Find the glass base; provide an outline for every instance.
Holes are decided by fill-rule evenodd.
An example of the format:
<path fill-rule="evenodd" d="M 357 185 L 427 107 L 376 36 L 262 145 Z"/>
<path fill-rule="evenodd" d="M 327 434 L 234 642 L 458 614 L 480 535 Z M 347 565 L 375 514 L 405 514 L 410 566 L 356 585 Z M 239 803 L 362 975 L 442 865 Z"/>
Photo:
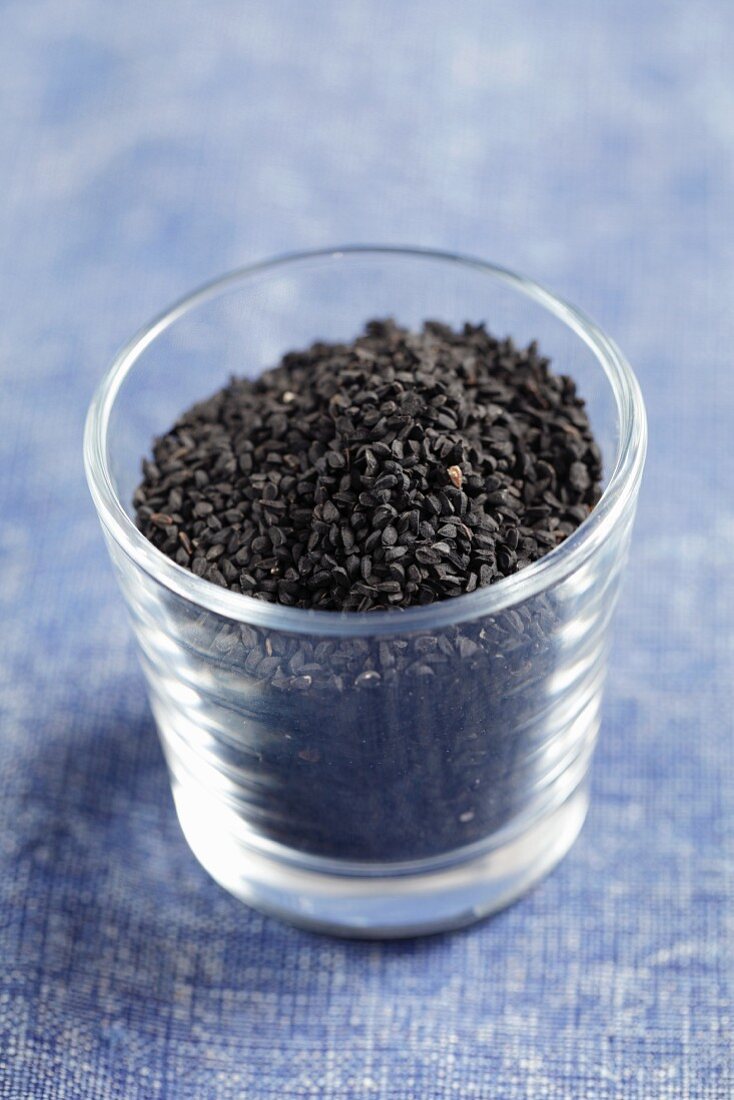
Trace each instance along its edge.
<path fill-rule="evenodd" d="M 230 815 L 202 805 L 191 789 L 173 783 L 178 817 L 187 840 L 198 860 L 220 885 L 250 906 L 308 930 L 355 938 L 397 938 L 440 932 L 468 925 L 512 903 L 541 879 L 564 857 L 578 836 L 588 810 L 588 787 L 585 779 L 562 804 L 524 828 L 505 829 L 487 842 L 434 859 L 399 865 L 352 864 L 305 855 L 268 842 L 235 836 Z"/>

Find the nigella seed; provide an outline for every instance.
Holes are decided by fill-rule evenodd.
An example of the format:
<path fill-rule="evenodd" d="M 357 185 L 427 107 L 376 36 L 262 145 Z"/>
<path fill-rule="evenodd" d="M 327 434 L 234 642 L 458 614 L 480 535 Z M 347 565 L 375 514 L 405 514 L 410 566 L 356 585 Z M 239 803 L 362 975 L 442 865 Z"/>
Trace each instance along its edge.
<path fill-rule="evenodd" d="M 580 493 L 584 493 L 592 484 L 592 480 L 589 471 L 584 463 L 580 461 L 576 461 L 571 464 L 569 471 L 568 480 L 571 487 Z"/>
<path fill-rule="evenodd" d="M 457 640 L 457 648 L 460 655 L 463 659 L 467 659 L 476 655 L 479 651 L 479 647 L 474 641 L 467 637 L 459 637 Z"/>
<path fill-rule="evenodd" d="M 367 538 L 364 544 L 364 548 L 367 553 L 374 551 L 377 546 L 381 545 L 382 537 L 380 530 L 374 530 Z"/>
<path fill-rule="evenodd" d="M 372 526 L 375 528 L 385 528 L 397 514 L 395 508 L 388 504 L 384 504 L 376 508 L 372 517 Z"/>
<path fill-rule="evenodd" d="M 355 680 L 355 687 L 367 687 L 374 688 L 379 686 L 382 678 L 380 673 L 374 670 L 366 670 L 358 675 Z"/>
<path fill-rule="evenodd" d="M 402 584 L 397 580 L 380 581 L 376 586 L 377 591 L 387 594 L 398 595 L 402 590 Z"/>
<path fill-rule="evenodd" d="M 504 574 L 506 575 L 512 571 L 516 564 L 517 556 L 515 552 L 507 546 L 498 546 L 496 554 L 496 558 L 497 564 Z"/>
<path fill-rule="evenodd" d="M 479 581 L 480 585 L 484 586 L 491 583 L 495 574 L 494 570 L 490 565 L 485 563 L 486 564 L 481 564 L 479 571 Z"/>
<path fill-rule="evenodd" d="M 524 349 L 492 337 L 483 325 L 467 324 L 457 330 L 431 320 L 413 334 L 390 321 L 372 321 L 351 344 L 319 344 L 284 356 L 280 364 L 254 381 L 236 378 L 211 398 L 191 407 L 154 445 L 133 498 L 137 524 L 158 549 L 213 584 L 291 607 L 365 611 L 428 604 L 496 582 L 547 553 L 584 521 L 601 494 L 601 455 L 572 380 L 554 373 L 533 345 Z M 319 659 L 313 686 L 353 684 L 364 668 L 351 676 Z M 389 666 L 384 653 L 379 666 L 398 675 L 406 659 Z M 290 677 L 276 672 L 272 679 L 285 691 Z"/>
<path fill-rule="evenodd" d="M 415 552 L 415 561 L 423 565 L 439 564 L 440 560 L 440 554 L 430 547 L 419 547 Z"/>
<path fill-rule="evenodd" d="M 425 663 L 416 662 L 408 666 L 407 673 L 414 676 L 424 679 L 435 676 L 435 671 L 431 666 Z"/>
<path fill-rule="evenodd" d="M 157 526 L 165 529 L 173 525 L 174 521 L 171 515 L 160 513 L 154 513 L 149 516 L 151 522 Z"/>

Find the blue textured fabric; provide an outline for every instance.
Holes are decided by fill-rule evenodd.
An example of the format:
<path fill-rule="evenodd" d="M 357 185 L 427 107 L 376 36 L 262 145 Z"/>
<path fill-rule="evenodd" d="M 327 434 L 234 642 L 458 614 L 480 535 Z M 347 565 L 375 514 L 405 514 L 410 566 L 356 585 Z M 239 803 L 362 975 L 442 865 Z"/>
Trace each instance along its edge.
<path fill-rule="evenodd" d="M 6 0 L 0 9 L 0 353 L 2 364 L 0 768 L 0 1096 L 3 1100 L 172 1097 L 445 1100 L 452 1098 L 722 1098 L 734 1096 L 732 908 L 734 904 L 734 447 L 734 308 L 734 10 L 727 0 L 486 3 L 482 0 L 175 3 Z M 180 835 L 133 648 L 83 480 L 80 452 L 84 407 L 116 347 L 160 306 L 221 270 L 280 251 L 348 240 L 410 242 L 469 251 L 526 271 L 585 308 L 619 339 L 639 373 L 649 407 L 652 445 L 629 575 L 619 612 L 590 817 L 578 844 L 556 873 L 509 911 L 466 932 L 402 944 L 348 944 L 301 933 L 250 911 L 216 887 L 194 861 Z"/>

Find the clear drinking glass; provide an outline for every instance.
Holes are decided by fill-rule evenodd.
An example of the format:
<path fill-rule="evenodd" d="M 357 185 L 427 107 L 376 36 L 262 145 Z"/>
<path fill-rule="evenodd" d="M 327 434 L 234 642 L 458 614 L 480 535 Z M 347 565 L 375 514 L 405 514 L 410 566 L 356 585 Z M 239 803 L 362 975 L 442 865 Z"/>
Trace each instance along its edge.
<path fill-rule="evenodd" d="M 477 260 L 411 249 L 356 247 L 289 256 L 234 272 L 198 290 L 143 329 L 117 357 L 90 407 L 84 443 L 87 476 L 111 557 L 130 613 L 183 831 L 196 856 L 215 879 L 244 902 L 306 927 L 348 935 L 396 937 L 466 925 L 516 898 L 563 858 L 580 830 L 588 805 L 587 773 L 598 729 L 610 621 L 627 553 L 647 444 L 644 408 L 636 380 L 619 350 L 590 320 L 527 279 Z M 164 557 L 133 525 L 131 499 L 153 436 L 166 430 L 187 406 L 217 390 L 233 374 L 256 376 L 287 352 L 320 339 L 350 341 L 370 318 L 387 316 L 413 328 L 432 318 L 455 325 L 484 321 L 496 336 L 511 335 L 520 345 L 536 338 L 558 371 L 576 378 L 604 457 L 607 482 L 600 503 L 575 533 L 543 559 L 492 586 L 430 606 L 363 614 L 309 611 L 261 602 L 213 585 Z"/>

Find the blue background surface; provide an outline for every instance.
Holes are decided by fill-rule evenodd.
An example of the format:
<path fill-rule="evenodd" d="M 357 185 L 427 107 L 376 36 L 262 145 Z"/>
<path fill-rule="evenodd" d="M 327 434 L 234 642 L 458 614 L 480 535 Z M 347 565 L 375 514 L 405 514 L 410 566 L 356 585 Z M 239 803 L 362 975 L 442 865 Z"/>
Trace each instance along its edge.
<path fill-rule="evenodd" d="M 475 1 L 177 3 L 7 0 L 0 9 L 0 361 L 2 365 L 0 523 L 0 1098 L 390 1098 L 721 1098 L 734 1096 L 734 739 L 732 735 L 734 651 L 734 307 L 734 10 L 726 0 L 492 3 Z M 127 625 L 83 481 L 80 450 L 84 409 L 113 352 L 152 312 L 219 271 L 282 250 L 355 240 L 417 243 L 476 253 L 533 275 L 595 316 L 619 341 L 637 369 L 648 402 L 652 443 L 628 582 L 620 605 L 590 817 L 579 843 L 556 873 L 511 910 L 467 932 L 403 944 L 347 944 L 298 932 L 251 912 L 216 887 L 196 864 L 179 832 Z"/>

